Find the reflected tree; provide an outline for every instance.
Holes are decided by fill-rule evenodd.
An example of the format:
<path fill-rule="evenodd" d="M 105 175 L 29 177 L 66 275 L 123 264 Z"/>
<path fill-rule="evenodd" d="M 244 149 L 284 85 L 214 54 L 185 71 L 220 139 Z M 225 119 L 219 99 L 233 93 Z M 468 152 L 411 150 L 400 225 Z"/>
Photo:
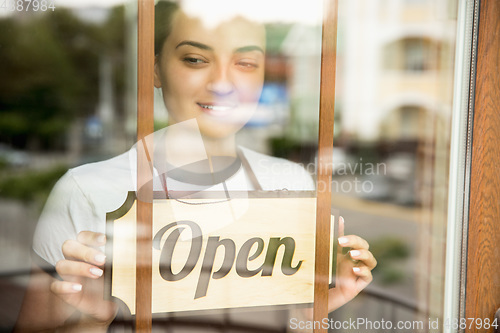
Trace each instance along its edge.
<path fill-rule="evenodd" d="M 111 10 L 107 20 L 104 24 L 98 25 L 80 20 L 69 10 L 62 8 L 44 15 L 34 15 L 26 17 L 8 17 L 0 20 L 0 62 L 0 128 L 0 142 L 5 142 L 17 148 L 34 150 L 45 149 L 64 149 L 67 130 L 76 117 L 83 117 L 94 114 L 98 96 L 98 86 L 99 56 L 104 53 L 111 56 L 116 68 L 123 66 L 124 24 L 124 11 L 121 6 Z M 118 96 L 123 94 L 124 79 L 123 70 L 118 70 L 114 76 L 114 85 Z"/>

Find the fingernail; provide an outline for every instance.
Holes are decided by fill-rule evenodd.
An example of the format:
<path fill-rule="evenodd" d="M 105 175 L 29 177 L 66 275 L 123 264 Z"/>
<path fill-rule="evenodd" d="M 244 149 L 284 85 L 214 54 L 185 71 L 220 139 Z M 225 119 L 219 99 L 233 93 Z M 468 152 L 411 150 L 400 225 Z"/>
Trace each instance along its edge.
<path fill-rule="evenodd" d="M 106 236 L 103 234 L 99 235 L 97 238 L 97 242 L 101 244 L 105 244 L 106 242 Z"/>
<path fill-rule="evenodd" d="M 356 250 L 351 250 L 350 253 L 351 257 L 358 257 L 360 255 L 360 251 Z"/>
<path fill-rule="evenodd" d="M 95 276 L 99 277 L 103 275 L 103 270 L 95 267 L 91 267 L 93 268 L 90 268 L 90 273 Z"/>
<path fill-rule="evenodd" d="M 103 254 L 97 254 L 94 258 L 96 262 L 101 263 L 105 263 L 106 256 Z"/>
<path fill-rule="evenodd" d="M 348 242 L 348 238 L 346 237 L 341 237 L 338 239 L 340 245 L 341 244 L 347 244 Z"/>
<path fill-rule="evenodd" d="M 340 218 L 341 222 L 345 222 L 344 218 L 342 216 L 338 217 Z"/>
<path fill-rule="evenodd" d="M 82 289 L 82 285 L 80 284 L 73 284 L 71 287 L 72 290 L 77 291 L 81 291 Z"/>
<path fill-rule="evenodd" d="M 355 272 L 359 272 L 362 270 L 358 267 L 353 267 L 353 271 Z"/>

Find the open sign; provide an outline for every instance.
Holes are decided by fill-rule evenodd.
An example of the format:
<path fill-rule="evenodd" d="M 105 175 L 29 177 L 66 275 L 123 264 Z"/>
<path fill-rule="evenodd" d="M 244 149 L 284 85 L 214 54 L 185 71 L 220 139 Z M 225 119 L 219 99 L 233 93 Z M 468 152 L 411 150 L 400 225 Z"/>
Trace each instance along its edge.
<path fill-rule="evenodd" d="M 316 199 L 313 192 L 292 192 L 280 197 L 275 192 L 269 193 L 264 192 L 259 195 L 233 199 L 213 204 L 213 199 L 157 199 L 153 203 L 152 309 L 154 313 L 309 303 L 313 303 Z M 108 236 L 107 253 L 110 263 L 105 272 L 107 283 L 107 296 L 118 298 L 129 308 L 131 314 L 135 313 L 136 204 L 135 194 L 131 192 L 127 200 L 121 208 L 107 215 L 108 225 Z"/>

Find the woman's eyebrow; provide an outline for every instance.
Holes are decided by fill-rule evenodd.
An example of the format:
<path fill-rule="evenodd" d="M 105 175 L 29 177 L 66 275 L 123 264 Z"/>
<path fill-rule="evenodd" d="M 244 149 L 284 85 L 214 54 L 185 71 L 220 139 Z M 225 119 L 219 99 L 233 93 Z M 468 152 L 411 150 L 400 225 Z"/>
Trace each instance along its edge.
<path fill-rule="evenodd" d="M 256 45 L 248 45 L 250 46 L 246 46 L 238 48 L 233 52 L 236 53 L 241 53 L 255 51 L 261 51 L 259 52 L 265 53 L 263 49 L 260 47 Z"/>
<path fill-rule="evenodd" d="M 213 49 L 209 46 L 198 42 L 192 41 L 186 40 L 188 41 L 183 41 L 179 43 L 176 47 L 176 49 L 184 45 L 187 45 L 199 48 L 205 50 L 213 51 Z"/>
<path fill-rule="evenodd" d="M 186 45 L 191 46 L 202 49 L 203 50 L 213 51 L 213 48 L 205 44 L 198 42 L 187 40 L 180 42 L 176 47 L 176 49 L 182 46 Z M 235 49 L 234 53 L 241 53 L 254 51 L 258 51 L 262 53 L 265 53 L 263 49 L 260 47 L 256 45 L 248 45 L 250 46 L 245 46 Z"/>

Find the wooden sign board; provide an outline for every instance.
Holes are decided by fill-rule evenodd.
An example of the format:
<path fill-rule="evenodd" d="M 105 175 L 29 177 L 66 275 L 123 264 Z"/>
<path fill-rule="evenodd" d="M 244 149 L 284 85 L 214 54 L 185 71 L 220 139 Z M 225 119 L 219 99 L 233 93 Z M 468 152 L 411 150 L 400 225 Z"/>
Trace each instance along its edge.
<path fill-rule="evenodd" d="M 277 305 L 313 303 L 315 246 L 316 196 L 314 192 L 284 192 L 249 193 L 229 200 L 218 198 L 190 199 L 155 199 L 153 205 L 152 309 L 152 313 L 159 313 Z M 106 287 L 105 296 L 120 299 L 128 308 L 131 314 L 135 314 L 136 280 L 136 242 L 137 230 L 136 217 L 137 201 L 134 192 L 130 192 L 126 202 L 116 211 L 107 214 L 107 224 L 108 242 L 106 251 L 111 264 L 105 270 Z"/>

